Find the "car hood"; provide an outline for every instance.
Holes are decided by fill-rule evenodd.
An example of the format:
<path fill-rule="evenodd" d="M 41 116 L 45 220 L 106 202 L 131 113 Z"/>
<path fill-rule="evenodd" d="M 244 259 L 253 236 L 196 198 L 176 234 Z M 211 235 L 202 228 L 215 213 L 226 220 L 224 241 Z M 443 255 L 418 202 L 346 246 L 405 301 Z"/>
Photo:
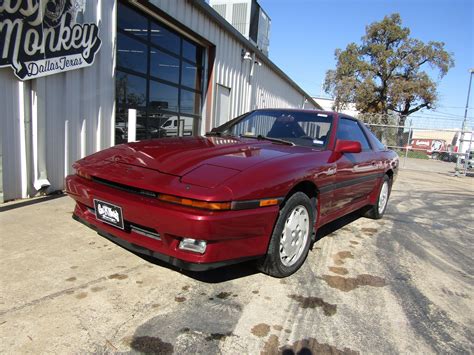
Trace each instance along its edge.
<path fill-rule="evenodd" d="M 144 141 L 119 145 L 109 149 L 111 154 L 108 159 L 119 163 L 132 165 L 155 170 L 160 172 L 177 176 L 182 176 L 204 165 L 242 171 L 265 161 L 290 154 L 293 147 L 266 141 L 232 137 L 184 137 L 180 138 L 169 138 Z"/>

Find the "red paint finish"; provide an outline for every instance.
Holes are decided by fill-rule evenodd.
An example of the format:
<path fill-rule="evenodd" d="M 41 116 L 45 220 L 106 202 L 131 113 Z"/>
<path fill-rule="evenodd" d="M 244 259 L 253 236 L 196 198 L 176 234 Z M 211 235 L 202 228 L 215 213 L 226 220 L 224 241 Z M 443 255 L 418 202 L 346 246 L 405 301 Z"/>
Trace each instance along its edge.
<path fill-rule="evenodd" d="M 276 198 L 283 200 L 301 183 L 313 184 L 318 203 L 316 228 L 366 205 L 375 203 L 384 173 L 395 178 L 398 168 L 398 156 L 390 150 L 377 150 L 373 138 L 367 135 L 372 149 L 360 152 L 360 143 L 337 140 L 336 131 L 339 115 L 326 112 L 334 118 L 326 147 L 318 149 L 305 146 L 291 146 L 268 141 L 227 136 L 197 137 L 152 140 L 115 146 L 80 160 L 74 166 L 81 174 L 67 176 L 66 181 L 66 192 L 76 201 L 75 216 L 103 232 L 152 251 L 190 263 L 204 264 L 222 262 L 241 258 L 265 255 L 279 211 L 279 206 L 258 207 L 258 200 Z M 139 226 L 152 230 L 160 235 L 161 241 L 135 232 L 129 228 L 123 230 L 97 220 L 94 213 L 94 198 L 122 207 L 124 224 Z M 204 210 L 165 202 L 158 199 L 160 193 L 193 200 L 216 202 L 246 203 L 245 208 L 220 211 Z M 178 246 L 183 237 L 208 241 L 206 252 L 202 254 L 179 250 Z"/>

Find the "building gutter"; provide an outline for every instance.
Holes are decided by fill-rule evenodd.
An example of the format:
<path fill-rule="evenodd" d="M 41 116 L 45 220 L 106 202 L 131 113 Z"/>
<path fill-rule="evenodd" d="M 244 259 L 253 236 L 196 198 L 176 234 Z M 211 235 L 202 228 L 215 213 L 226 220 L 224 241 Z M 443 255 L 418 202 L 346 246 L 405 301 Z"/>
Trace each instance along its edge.
<path fill-rule="evenodd" d="M 244 46 L 253 52 L 254 52 L 258 60 L 264 63 L 286 81 L 301 94 L 312 104 L 318 109 L 322 109 L 322 107 L 307 93 L 265 55 L 261 52 L 259 48 L 246 38 L 225 19 L 203 0 L 187 0 L 191 5 L 197 7 L 236 39 Z"/>

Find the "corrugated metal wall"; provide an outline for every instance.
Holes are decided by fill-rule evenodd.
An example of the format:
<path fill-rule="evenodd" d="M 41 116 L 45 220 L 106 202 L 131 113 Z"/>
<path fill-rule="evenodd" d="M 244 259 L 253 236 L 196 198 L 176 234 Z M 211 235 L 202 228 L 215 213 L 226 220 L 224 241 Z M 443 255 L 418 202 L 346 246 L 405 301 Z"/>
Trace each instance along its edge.
<path fill-rule="evenodd" d="M 17 79 L 10 68 L 0 69 L 0 118 L 0 162 L 2 162 L 0 190 L 4 201 L 34 195 L 41 186 L 49 182 L 50 186 L 49 191 L 63 189 L 64 177 L 71 172 L 72 163 L 82 157 L 111 145 L 114 133 L 113 127 L 115 87 L 114 81 L 115 35 L 115 2 L 107 0 L 88 1 L 83 16 L 85 22 L 96 22 L 99 26 L 102 46 L 96 57 L 94 65 L 90 67 L 22 82 Z"/>
<path fill-rule="evenodd" d="M 92 0 L 86 2 L 85 22 L 96 22 L 99 26 L 102 46 L 96 57 L 94 65 L 90 67 L 23 82 L 17 79 L 10 68 L 0 68 L 0 202 L 35 195 L 41 186 L 50 183 L 49 191 L 64 189 L 64 176 L 70 173 L 72 163 L 82 157 L 112 145 L 114 137 L 115 84 L 114 79 L 116 23 L 116 0 Z M 215 93 L 216 83 L 231 88 L 230 117 L 235 117 L 251 109 L 259 107 L 302 107 L 305 97 L 289 82 L 264 63 L 260 66 L 242 58 L 241 51 L 249 49 L 213 20 L 204 12 L 187 0 L 151 0 L 152 3 L 216 46 L 216 56 L 213 70 L 212 93 Z M 215 123 L 211 112 L 207 112 L 208 108 L 214 111 L 214 97 L 211 105 L 203 105 L 203 117 L 210 117 L 210 122 L 201 124 L 201 134 Z M 204 93 L 204 103 L 208 100 L 208 93 Z"/>

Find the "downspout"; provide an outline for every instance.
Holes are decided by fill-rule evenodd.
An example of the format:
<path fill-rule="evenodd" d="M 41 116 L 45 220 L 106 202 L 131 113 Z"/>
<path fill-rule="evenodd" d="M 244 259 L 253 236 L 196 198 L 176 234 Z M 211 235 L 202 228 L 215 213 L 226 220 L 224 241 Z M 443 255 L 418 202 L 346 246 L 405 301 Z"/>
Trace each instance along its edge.
<path fill-rule="evenodd" d="M 246 111 L 250 111 L 253 110 L 253 106 L 254 100 L 253 96 L 254 90 L 253 91 L 254 77 L 255 57 L 255 53 L 252 53 L 252 57 L 250 70 L 249 81 L 249 89 L 248 106 L 248 110 Z"/>
<path fill-rule="evenodd" d="M 43 86 L 41 91 L 45 92 L 45 83 L 44 79 L 37 79 L 32 83 L 31 96 L 31 126 L 33 169 L 33 186 L 36 191 L 42 192 L 48 188 L 51 184 L 47 178 L 46 159 L 46 123 L 45 104 L 44 100 L 40 102 L 37 94 L 39 85 Z"/>

